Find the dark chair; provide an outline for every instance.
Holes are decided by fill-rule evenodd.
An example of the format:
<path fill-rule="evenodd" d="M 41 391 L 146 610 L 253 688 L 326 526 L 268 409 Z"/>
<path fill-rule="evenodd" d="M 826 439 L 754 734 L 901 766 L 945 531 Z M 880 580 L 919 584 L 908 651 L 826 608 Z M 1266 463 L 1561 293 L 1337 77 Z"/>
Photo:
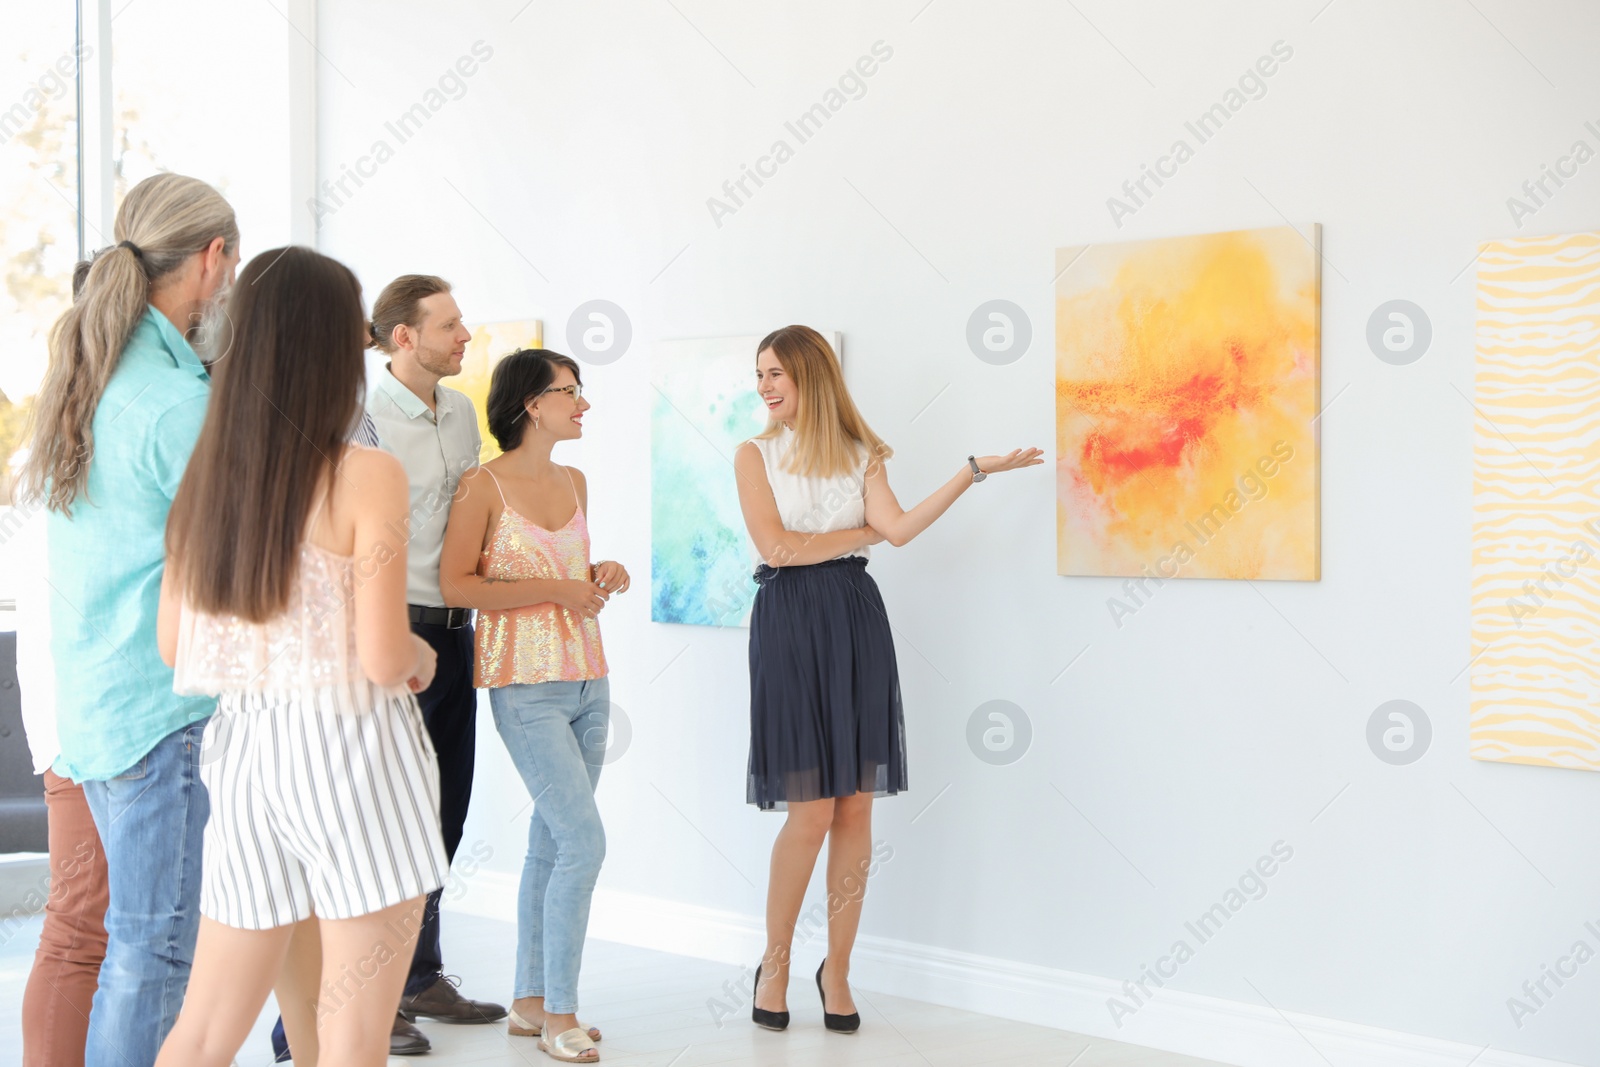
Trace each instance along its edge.
<path fill-rule="evenodd" d="M 0 632 L 0 853 L 48 852 L 48 836 L 42 777 L 34 773 L 32 759 L 22 724 L 16 660 L 16 633 L 9 631 Z"/>

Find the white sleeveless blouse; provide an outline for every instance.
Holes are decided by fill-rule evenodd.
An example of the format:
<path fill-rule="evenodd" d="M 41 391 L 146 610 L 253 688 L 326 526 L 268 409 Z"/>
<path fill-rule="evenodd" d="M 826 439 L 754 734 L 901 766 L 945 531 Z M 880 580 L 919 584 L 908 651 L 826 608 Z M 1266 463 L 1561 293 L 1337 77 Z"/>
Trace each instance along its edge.
<path fill-rule="evenodd" d="M 296 583 L 285 612 L 262 624 L 200 612 L 185 604 L 180 614 L 173 689 L 182 695 L 213 695 L 231 692 L 263 693 L 284 701 L 330 701 L 335 709 L 346 714 L 365 714 L 390 696 L 408 694 L 406 685 L 385 689 L 368 681 L 358 661 L 354 624 L 355 560 L 317 547 L 308 540 L 302 542 Z"/>
<path fill-rule="evenodd" d="M 763 457 L 766 474 L 785 530 L 806 533 L 823 533 L 862 527 L 866 524 L 864 500 L 866 461 L 864 455 L 857 467 L 848 472 L 827 478 L 802 476 L 785 470 L 784 460 L 795 441 L 795 433 L 783 425 L 776 437 L 751 439 Z M 871 551 L 865 546 L 835 558 L 853 556 L 868 558 Z M 757 564 L 763 561 L 751 545 Z"/>

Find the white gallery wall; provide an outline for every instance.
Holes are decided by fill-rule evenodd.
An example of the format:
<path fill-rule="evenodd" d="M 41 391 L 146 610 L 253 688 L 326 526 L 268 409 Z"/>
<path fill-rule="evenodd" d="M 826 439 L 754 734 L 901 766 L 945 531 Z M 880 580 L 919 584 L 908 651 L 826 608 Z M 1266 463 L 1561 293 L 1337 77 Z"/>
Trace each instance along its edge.
<path fill-rule="evenodd" d="M 873 565 L 895 629 L 909 732 L 910 793 L 878 802 L 874 827 L 886 856 L 872 882 L 855 976 L 869 1019 L 872 991 L 906 993 L 1243 1063 L 1299 1064 L 1600 1062 L 1600 963 L 1572 956 L 1578 941 L 1600 953 L 1600 775 L 1471 761 L 1467 754 L 1475 252 L 1485 238 L 1600 228 L 1600 160 L 1572 161 L 1576 141 L 1600 151 L 1600 5 L 1580 0 L 1299 0 L 1293 3 L 933 2 L 745 4 L 699 0 L 319 2 L 318 21 L 319 246 L 357 269 L 370 297 L 398 272 L 437 272 L 452 280 L 469 321 L 543 318 L 548 346 L 564 351 L 573 309 L 599 298 L 625 309 L 633 339 L 620 360 L 584 370 L 593 407 L 582 443 L 556 455 L 588 473 L 595 554 L 627 563 L 636 585 L 602 616 L 614 694 L 632 734 L 600 782 L 610 842 L 592 932 L 728 959 L 734 985 L 757 959 L 769 846 L 782 818 L 746 807 L 747 633 L 649 622 L 651 357 L 660 339 L 760 334 L 794 321 L 844 333 L 846 377 L 869 421 L 898 451 L 890 476 L 903 502 L 920 499 L 976 453 L 1054 444 L 1052 281 L 1056 247 L 1284 224 L 1323 227 L 1320 582 L 1169 581 L 1118 621 L 1107 607 L 1122 580 L 1057 577 L 1051 467 L 992 478 L 909 547 L 874 549 Z M 529 808 L 483 707 L 478 780 L 454 904 L 511 917 Z M 1031 320 L 1032 345 L 1008 366 L 980 361 L 966 342 L 968 316 L 992 298 L 1016 302 Z M 1432 322 L 1431 346 L 1409 366 L 1380 361 L 1366 339 L 1371 313 L 1394 298 L 1415 302 Z M 1394 766 L 1368 747 L 1368 719 L 1393 698 L 1419 705 L 1433 734 L 1422 759 Z M 973 710 L 996 699 L 1022 709 L 1032 737 L 1012 764 L 985 763 L 967 741 Z M 1183 139 L 1193 154 L 1134 197 L 1123 190 Z M 837 110 L 803 143 L 787 126 L 837 88 Z M 474 996 L 509 995 L 509 979 L 454 960 Z M 1192 951 L 1163 982 L 1124 992 L 1182 940 Z M 1185 125 L 1230 98 L 1240 105 L 1204 144 Z M 822 939 L 801 946 L 791 1003 L 803 1004 Z M 1532 200 L 1522 185 L 1559 165 L 1576 174 Z M 1203 943 L 1185 924 L 1243 899 Z M 748 1005 L 711 987 L 707 1011 Z"/>

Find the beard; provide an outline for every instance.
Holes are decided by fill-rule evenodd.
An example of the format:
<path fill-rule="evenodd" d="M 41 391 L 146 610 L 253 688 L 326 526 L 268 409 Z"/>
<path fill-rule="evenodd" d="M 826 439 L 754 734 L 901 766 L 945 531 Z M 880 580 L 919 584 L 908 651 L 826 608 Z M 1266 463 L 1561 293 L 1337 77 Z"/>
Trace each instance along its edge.
<path fill-rule="evenodd" d="M 185 332 L 185 336 L 203 363 L 209 367 L 222 359 L 231 345 L 232 337 L 231 320 L 227 312 L 227 305 L 232 289 L 231 283 L 224 282 L 192 317 L 193 321 Z"/>
<path fill-rule="evenodd" d="M 452 376 L 460 372 L 460 368 L 454 364 L 452 349 L 437 349 L 419 346 L 416 351 L 416 359 L 419 366 L 431 373 L 443 377 Z"/>

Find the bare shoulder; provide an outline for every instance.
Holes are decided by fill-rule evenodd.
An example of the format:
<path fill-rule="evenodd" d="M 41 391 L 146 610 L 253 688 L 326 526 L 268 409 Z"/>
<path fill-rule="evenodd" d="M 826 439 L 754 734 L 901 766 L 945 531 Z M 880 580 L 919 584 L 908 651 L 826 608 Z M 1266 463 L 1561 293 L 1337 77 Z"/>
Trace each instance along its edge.
<path fill-rule="evenodd" d="M 336 492 L 349 495 L 352 499 L 369 502 L 381 500 L 398 494 L 403 497 L 408 494 L 408 482 L 405 469 L 397 458 L 384 450 L 357 445 L 350 445 L 340 462 L 339 478 Z"/>
<path fill-rule="evenodd" d="M 753 438 L 740 445 L 735 454 L 735 464 L 742 471 L 749 469 L 760 469 L 764 471 L 764 458 L 760 448 Z"/>
<path fill-rule="evenodd" d="M 468 493 L 480 490 L 493 484 L 493 474 L 489 469 L 488 465 L 473 466 L 462 474 L 459 483 L 463 491 Z"/>
<path fill-rule="evenodd" d="M 581 489 L 586 489 L 586 478 L 584 474 L 580 469 L 573 466 L 565 466 L 564 468 L 572 478 L 577 486 Z"/>
<path fill-rule="evenodd" d="M 352 476 L 360 475 L 381 479 L 393 477 L 397 475 L 403 479 L 405 475 L 404 467 L 394 455 L 380 448 L 375 448 L 363 445 L 352 444 L 347 447 L 341 462 L 344 471 Z"/>

